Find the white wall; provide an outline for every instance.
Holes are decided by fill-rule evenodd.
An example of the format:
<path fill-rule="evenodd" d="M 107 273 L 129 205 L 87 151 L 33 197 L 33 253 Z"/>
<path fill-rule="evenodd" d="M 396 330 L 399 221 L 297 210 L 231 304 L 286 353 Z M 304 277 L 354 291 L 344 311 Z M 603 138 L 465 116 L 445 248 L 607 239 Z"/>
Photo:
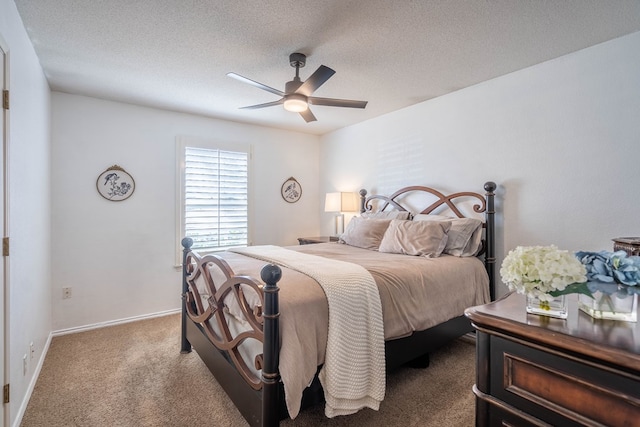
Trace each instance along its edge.
<path fill-rule="evenodd" d="M 0 34 L 9 47 L 10 65 L 10 79 L 9 86 L 11 101 L 9 116 L 9 133 L 10 149 L 9 160 L 10 182 L 9 233 L 11 244 L 9 260 L 9 361 L 9 378 L 5 379 L 11 384 L 11 402 L 4 410 L 9 411 L 12 425 L 23 408 L 24 399 L 31 382 L 35 380 L 36 369 L 51 329 L 51 313 L 50 214 L 51 210 L 49 186 L 50 160 L 49 134 L 50 130 L 50 91 L 37 58 L 12 0 L 0 0 Z M 27 356 L 28 372 L 23 376 L 23 356 L 29 353 L 29 342 L 34 342 L 36 353 L 33 359 Z"/>
<path fill-rule="evenodd" d="M 362 187 L 385 193 L 407 185 L 429 185 L 449 191 L 483 191 L 483 182 L 493 179 L 498 185 L 498 267 L 505 252 L 519 245 L 554 244 L 568 250 L 589 250 L 612 249 L 612 237 L 640 236 L 638 184 L 640 180 L 640 32 L 630 35 L 452 93 L 324 136 L 321 154 L 321 191 L 328 191 L 341 185 L 345 191 Z M 327 233 L 331 228 L 330 218 L 323 217 L 322 228 Z"/>
<path fill-rule="evenodd" d="M 176 309 L 180 302 L 180 273 L 175 269 L 176 187 L 176 135 L 186 135 L 204 139 L 249 142 L 253 147 L 252 176 L 254 198 L 250 202 L 254 244 L 294 245 L 301 235 L 317 235 L 319 227 L 318 177 L 319 173 L 319 137 L 95 99 L 52 92 L 52 152 L 53 328 L 57 330 Z M 117 163 L 133 176 L 136 186 L 134 194 L 123 202 L 108 202 L 97 193 L 95 183 L 99 173 Z M 292 175 L 303 185 L 303 195 L 299 202 L 290 205 L 280 197 L 281 184 Z M 62 287 L 72 286 L 72 298 L 62 300 Z"/>

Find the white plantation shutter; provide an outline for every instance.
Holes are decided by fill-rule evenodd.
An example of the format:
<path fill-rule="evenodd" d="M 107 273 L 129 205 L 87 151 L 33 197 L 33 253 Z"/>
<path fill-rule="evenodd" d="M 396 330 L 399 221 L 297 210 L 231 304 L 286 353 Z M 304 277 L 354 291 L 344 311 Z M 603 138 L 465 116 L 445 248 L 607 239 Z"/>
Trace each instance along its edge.
<path fill-rule="evenodd" d="M 193 249 L 202 253 L 226 249 L 232 247 L 247 246 L 249 241 L 248 232 L 248 193 L 249 153 L 245 151 L 235 151 L 188 146 L 183 144 L 183 163 L 181 184 L 182 188 L 182 228 L 181 237 L 190 237 L 194 240 Z"/>

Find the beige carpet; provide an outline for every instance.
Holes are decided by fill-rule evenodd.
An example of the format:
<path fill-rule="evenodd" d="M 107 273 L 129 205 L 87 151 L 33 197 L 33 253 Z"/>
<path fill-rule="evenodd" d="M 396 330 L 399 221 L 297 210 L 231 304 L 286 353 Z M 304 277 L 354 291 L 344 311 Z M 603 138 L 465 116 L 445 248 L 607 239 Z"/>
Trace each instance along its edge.
<path fill-rule="evenodd" d="M 57 337 L 53 339 L 21 426 L 84 426 L 91 427 L 114 426 L 243 426 L 248 425 L 195 353 L 184 355 L 179 353 L 179 315 L 163 317 Z M 322 406 L 307 409 L 295 419 L 281 422 L 282 426 L 419 426 L 423 427 L 474 426 L 474 399 L 471 390 L 475 376 L 475 350 L 472 344 L 459 340 L 432 354 L 430 367 L 426 369 L 403 368 L 388 375 L 386 396 L 379 411 L 365 410 L 351 416 L 328 419 L 324 417 Z"/>

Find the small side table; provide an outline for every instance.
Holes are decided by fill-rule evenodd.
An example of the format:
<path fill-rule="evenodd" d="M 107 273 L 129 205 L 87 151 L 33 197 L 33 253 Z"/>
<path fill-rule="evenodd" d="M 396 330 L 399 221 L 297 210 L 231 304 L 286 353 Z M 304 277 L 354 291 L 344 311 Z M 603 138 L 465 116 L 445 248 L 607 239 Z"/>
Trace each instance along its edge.
<path fill-rule="evenodd" d="M 627 252 L 629 256 L 640 256 L 640 237 L 620 237 L 612 239 L 614 243 L 614 251 L 623 250 Z"/>
<path fill-rule="evenodd" d="M 300 245 L 313 244 L 322 243 L 335 242 L 339 241 L 337 236 L 319 236 L 317 237 L 302 237 L 298 238 L 299 243 Z"/>

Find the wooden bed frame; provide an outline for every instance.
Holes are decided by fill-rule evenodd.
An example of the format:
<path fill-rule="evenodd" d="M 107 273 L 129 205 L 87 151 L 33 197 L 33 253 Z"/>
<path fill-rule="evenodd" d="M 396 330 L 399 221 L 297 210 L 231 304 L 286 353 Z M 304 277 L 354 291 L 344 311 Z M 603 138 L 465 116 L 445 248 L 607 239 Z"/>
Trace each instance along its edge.
<path fill-rule="evenodd" d="M 247 421 L 252 426 L 277 426 L 288 414 L 284 400 L 284 390 L 278 374 L 279 358 L 279 318 L 278 283 L 282 273 L 278 266 L 266 265 L 261 272 L 263 284 L 248 276 L 236 276 L 223 259 L 213 255 L 201 257 L 190 249 L 194 241 L 188 237 L 183 239 L 182 322 L 181 353 L 188 353 L 194 348 Z M 367 198 L 365 190 L 361 190 L 361 212 L 371 210 L 373 200 L 379 201 L 378 211 L 390 207 L 403 211 L 409 210 L 402 204 L 404 195 L 417 192 L 429 193 L 438 199 L 419 213 L 428 215 L 444 205 L 459 217 L 464 217 L 456 203 L 461 200 L 478 199 L 473 206 L 474 212 L 485 214 L 483 247 L 480 254 L 483 258 L 489 279 L 491 300 L 495 300 L 495 216 L 494 199 L 495 183 L 487 182 L 484 186 L 486 193 L 462 192 L 446 195 L 432 188 L 419 186 L 406 187 L 389 196 L 374 195 Z M 413 363 L 417 366 L 428 366 L 428 353 L 473 330 L 468 318 L 462 315 L 423 331 L 416 331 L 410 336 L 385 342 L 386 367 L 388 371 L 405 363 Z M 253 330 L 233 337 L 226 325 L 223 299 L 233 292 Z M 217 290 L 208 300 L 209 307 L 205 310 L 200 302 L 197 289 L 191 285 L 199 275 L 213 285 L 208 269 L 209 263 L 216 263 L 227 276 L 227 282 L 212 288 Z M 257 378 L 247 367 L 239 354 L 238 345 L 250 337 L 263 342 L 263 353 L 254 360 L 257 369 L 261 369 L 261 377 Z M 324 401 L 322 389 L 316 374 L 313 384 L 304 391 L 301 409 Z M 258 291 L 262 304 L 262 310 L 251 311 L 239 284 L 249 285 Z M 208 323 L 208 319 L 215 319 L 222 332 L 214 333 Z"/>

